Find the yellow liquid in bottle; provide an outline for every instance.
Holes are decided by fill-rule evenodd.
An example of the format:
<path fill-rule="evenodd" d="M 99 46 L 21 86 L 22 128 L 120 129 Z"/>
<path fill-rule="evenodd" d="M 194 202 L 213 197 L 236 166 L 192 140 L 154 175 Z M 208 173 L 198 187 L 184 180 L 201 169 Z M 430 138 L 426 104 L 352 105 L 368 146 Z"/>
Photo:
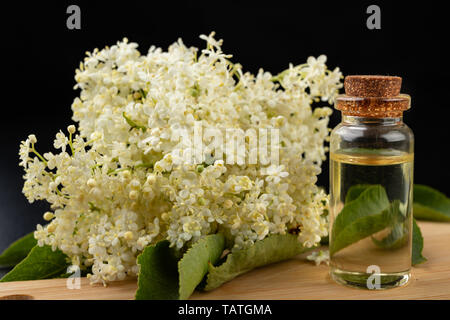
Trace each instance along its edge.
<path fill-rule="evenodd" d="M 391 210 L 389 214 L 389 222 L 386 227 L 335 252 L 330 256 L 331 275 L 335 281 L 349 286 L 373 289 L 381 289 L 399 286 L 406 284 L 410 277 L 412 238 L 412 208 L 413 154 L 404 152 L 390 150 L 367 152 L 359 150 L 345 150 L 345 152 L 330 153 L 330 191 L 331 195 L 330 204 L 330 249 L 332 245 L 334 222 L 346 203 L 355 200 L 350 197 L 352 191 L 359 186 L 381 186 L 386 192 Z M 374 271 L 378 275 L 373 275 Z"/>

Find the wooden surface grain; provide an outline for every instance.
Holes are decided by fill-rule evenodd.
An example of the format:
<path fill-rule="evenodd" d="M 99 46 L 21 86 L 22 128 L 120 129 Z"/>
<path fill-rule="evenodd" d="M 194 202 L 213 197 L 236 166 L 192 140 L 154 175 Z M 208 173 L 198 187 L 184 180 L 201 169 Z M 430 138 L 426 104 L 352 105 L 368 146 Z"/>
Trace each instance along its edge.
<path fill-rule="evenodd" d="M 408 285 L 404 287 L 381 291 L 373 291 L 349 288 L 333 283 L 328 274 L 328 267 L 324 265 L 318 266 L 306 261 L 304 254 L 293 259 L 254 270 L 237 278 L 210 292 L 197 292 L 193 294 L 192 299 L 450 299 L 450 224 L 446 223 L 420 222 L 420 226 L 425 239 L 424 254 L 428 261 L 412 269 L 412 279 Z M 59 279 L 0 283 L 0 299 L 133 299 L 136 288 L 136 279 L 108 284 L 107 288 L 100 285 L 90 285 L 87 279 L 81 278 L 80 289 L 68 289 L 66 285 L 66 279 Z"/>

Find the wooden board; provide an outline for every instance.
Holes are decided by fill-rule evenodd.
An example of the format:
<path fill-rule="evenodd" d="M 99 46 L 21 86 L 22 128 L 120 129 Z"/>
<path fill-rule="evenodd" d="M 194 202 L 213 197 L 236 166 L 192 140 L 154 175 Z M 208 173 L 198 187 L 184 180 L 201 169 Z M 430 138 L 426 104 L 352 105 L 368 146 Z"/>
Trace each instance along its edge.
<path fill-rule="evenodd" d="M 425 239 L 424 256 L 428 258 L 427 262 L 413 268 L 413 276 L 409 284 L 405 287 L 381 291 L 373 291 L 349 288 L 333 283 L 328 274 L 328 267 L 324 265 L 318 266 L 306 261 L 304 254 L 293 259 L 254 270 L 235 279 L 212 292 L 203 293 L 197 292 L 190 298 L 195 299 L 450 299 L 450 224 L 446 223 L 420 222 L 420 226 Z M 87 279 L 82 278 L 80 289 L 67 289 L 65 279 L 13 282 L 0 284 L 0 299 L 94 299 L 133 299 L 136 288 L 136 279 L 113 283 L 105 287 L 98 285 L 90 285 Z"/>

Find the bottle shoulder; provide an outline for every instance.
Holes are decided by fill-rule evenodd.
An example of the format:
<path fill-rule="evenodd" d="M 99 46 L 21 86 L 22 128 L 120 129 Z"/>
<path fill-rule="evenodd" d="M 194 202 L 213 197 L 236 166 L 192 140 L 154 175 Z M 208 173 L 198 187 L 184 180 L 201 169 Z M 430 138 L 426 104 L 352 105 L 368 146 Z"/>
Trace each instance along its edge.
<path fill-rule="evenodd" d="M 414 135 L 412 129 L 404 123 L 400 122 L 391 124 L 372 124 L 350 123 L 340 122 L 332 131 L 330 137 L 330 147 L 332 151 L 345 147 L 349 147 L 351 146 L 358 147 L 362 146 L 366 147 L 381 148 L 390 148 L 401 149 L 405 151 L 412 152 L 414 141 Z"/>
<path fill-rule="evenodd" d="M 414 137 L 412 129 L 406 124 L 402 122 L 398 124 L 390 125 L 370 125 L 352 124 L 341 122 L 331 131 L 331 135 L 341 136 L 343 137 L 347 136 L 351 138 L 352 137 L 359 137 L 380 136 L 388 134 L 397 137 L 395 138 L 409 139 Z"/>

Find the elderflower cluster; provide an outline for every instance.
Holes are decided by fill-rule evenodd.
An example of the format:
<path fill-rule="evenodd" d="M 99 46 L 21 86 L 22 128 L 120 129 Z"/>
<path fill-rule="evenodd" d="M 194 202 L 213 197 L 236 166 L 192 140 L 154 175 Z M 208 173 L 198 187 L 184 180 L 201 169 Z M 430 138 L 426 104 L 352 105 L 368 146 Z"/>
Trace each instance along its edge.
<path fill-rule="evenodd" d="M 37 138 L 32 134 L 20 146 L 20 164 L 25 170 L 23 191 L 29 201 L 45 200 L 51 204 L 52 211 L 44 214 L 47 226 L 38 225 L 35 235 L 39 245 L 49 245 L 59 249 L 71 258 L 73 264 L 89 270 L 92 283 L 120 280 L 138 274 L 137 255 L 148 245 L 167 239 L 173 247 L 184 249 L 205 235 L 222 232 L 234 250 L 246 247 L 272 234 L 296 233 L 301 243 L 308 247 L 315 245 L 328 233 L 326 215 L 327 195 L 315 185 L 326 150 L 324 143 L 330 133 L 327 126 L 331 108 L 325 107 L 312 109 L 311 104 L 320 100 L 332 103 L 340 86 L 341 73 L 337 67 L 333 72 L 326 69 L 325 56 L 310 57 L 304 65 L 292 66 L 275 77 L 261 69 L 257 75 L 243 72 L 240 64 L 233 64 L 221 49 L 222 41 L 216 40 L 213 34 L 200 37 L 207 42 L 207 49 L 187 48 L 180 39 L 165 51 L 151 46 L 147 55 L 141 55 L 136 44 L 124 40 L 110 47 L 89 53 L 76 72 L 76 87 L 82 90 L 72 105 L 74 124 L 56 134 L 54 145 L 57 152 L 39 153 L 36 148 Z M 195 123 L 224 130 L 228 128 L 278 128 L 281 143 L 278 164 L 228 164 L 206 148 L 204 162 L 200 164 L 177 162 L 181 145 L 176 135 L 177 130 L 186 129 L 190 134 Z M 208 138 L 204 137 L 204 144 L 208 145 Z M 248 154 L 250 146 L 246 144 L 245 149 Z"/>

